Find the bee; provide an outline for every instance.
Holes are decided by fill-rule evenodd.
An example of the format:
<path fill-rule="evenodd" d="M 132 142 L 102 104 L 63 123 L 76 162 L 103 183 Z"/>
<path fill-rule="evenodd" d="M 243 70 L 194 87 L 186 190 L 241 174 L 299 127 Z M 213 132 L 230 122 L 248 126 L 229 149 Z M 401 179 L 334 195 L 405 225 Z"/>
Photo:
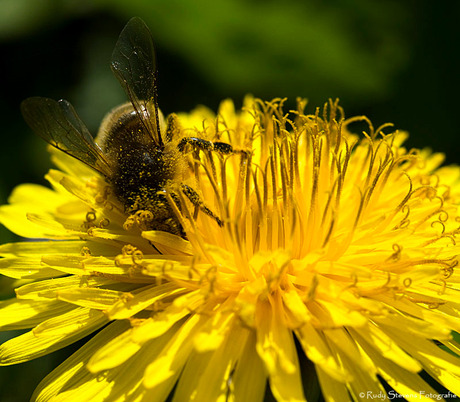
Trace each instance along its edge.
<path fill-rule="evenodd" d="M 113 51 L 111 62 L 111 70 L 123 88 L 130 102 L 115 109 L 104 118 L 96 140 L 92 136 L 70 103 L 65 100 L 56 101 L 52 99 L 41 97 L 28 98 L 22 102 L 21 109 L 24 119 L 33 131 L 54 147 L 81 161 L 102 175 L 111 187 L 115 196 L 122 202 L 127 214 L 145 210 L 150 211 L 153 217 L 148 228 L 165 231 L 185 237 L 183 229 L 166 197 L 166 185 L 171 182 L 179 183 L 178 187 L 194 206 L 214 219 L 219 226 L 224 225 L 221 220 L 200 198 L 197 192 L 190 186 L 183 183 L 187 168 L 185 153 L 190 147 L 196 150 L 215 151 L 223 155 L 234 153 L 233 146 L 223 142 L 212 142 L 201 138 L 191 137 L 181 137 L 176 115 L 169 115 L 166 124 L 158 107 L 157 92 L 157 75 L 156 60 L 152 36 L 148 27 L 140 18 L 135 17 L 130 20 L 122 31 Z M 173 193 L 172 198 L 180 209 L 180 204 L 178 195 Z"/>

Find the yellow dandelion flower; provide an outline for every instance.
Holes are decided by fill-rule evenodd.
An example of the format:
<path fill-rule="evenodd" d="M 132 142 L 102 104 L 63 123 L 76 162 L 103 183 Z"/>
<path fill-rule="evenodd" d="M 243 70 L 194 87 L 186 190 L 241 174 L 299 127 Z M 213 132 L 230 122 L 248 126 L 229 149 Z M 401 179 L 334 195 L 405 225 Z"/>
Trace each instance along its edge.
<path fill-rule="evenodd" d="M 418 374 L 422 369 L 453 393 L 460 394 L 459 345 L 452 339 L 451 331 L 460 331 L 458 257 L 460 168 L 440 166 L 442 155 L 402 148 L 405 133 L 386 133 L 369 125 L 368 133 L 358 138 L 347 129 L 355 119 L 344 119 L 337 103 L 330 103 L 324 114 L 304 115 L 302 100 L 290 119 L 282 110 L 282 100 L 264 103 L 247 97 L 243 111 L 235 112 L 232 102 L 224 100 L 216 117 L 203 108 L 179 116 L 182 131 L 203 138 L 224 140 L 240 151 L 226 156 L 211 152 L 188 152 L 188 170 L 196 191 L 225 223 L 221 226 L 178 192 L 167 195 L 186 236 L 155 230 L 143 230 L 151 218 L 147 211 L 128 216 L 105 182 L 85 165 L 59 152 L 52 156 L 60 169 L 47 173 L 52 190 L 34 185 L 20 185 L 0 212 L 1 222 L 20 236 L 52 240 L 1 245 L 1 274 L 29 282 L 16 289 L 16 298 L 1 302 L 0 319 L 2 329 L 32 329 L 0 346 L 0 360 L 3 365 L 19 363 L 50 353 L 100 329 L 94 338 L 49 375 L 36 390 L 36 400 L 164 400 L 175 386 L 174 400 L 263 400 L 267 380 L 276 400 L 303 400 L 301 353 L 313 362 L 325 400 L 363 399 L 362 395 L 385 393 L 380 377 L 401 395 L 437 394 Z M 451 353 L 440 348 L 434 341 L 443 344 Z M 172 200 L 171 194 L 179 194 L 179 201 Z"/>
<path fill-rule="evenodd" d="M 34 185 L 19 185 L 10 198 L 10 204 L 0 208 L 0 221 L 13 232 L 32 240 L 0 246 L 0 274 L 23 280 L 13 299 L 0 302 L 0 328 L 29 330 L 0 346 L 0 365 L 16 364 L 48 354 L 95 332 L 93 338 L 46 377 L 32 396 L 37 401 L 127 400 L 164 401 L 171 393 L 173 401 L 261 401 L 269 390 L 278 401 L 302 401 L 318 383 L 326 401 L 379 399 L 394 391 L 409 400 L 438 399 L 442 396 L 432 387 L 436 381 L 453 394 L 460 395 L 460 345 L 454 341 L 451 332 L 460 330 L 460 296 L 458 283 L 460 175 L 459 167 L 441 167 L 442 155 L 402 147 L 407 135 L 384 126 L 375 129 L 366 117 L 346 118 L 336 102 L 329 102 L 322 111 L 305 114 L 305 101 L 298 99 L 297 109 L 287 113 L 280 98 L 267 103 L 247 96 L 242 111 L 235 111 L 232 101 L 223 101 L 216 115 L 204 107 L 171 119 L 177 138 L 195 138 L 183 143 L 181 177 L 167 182 L 161 194 L 172 217 L 161 226 L 149 203 L 137 197 L 136 202 L 149 208 L 126 208 L 128 201 L 115 193 L 113 184 L 75 158 L 53 150 L 53 158 L 59 170 L 52 170 L 46 175 L 52 189 Z M 361 135 L 353 134 L 351 124 L 358 120 L 366 122 L 369 128 Z M 232 152 L 217 152 L 215 148 L 229 144 Z M 206 146 L 195 146 L 200 138 Z"/>

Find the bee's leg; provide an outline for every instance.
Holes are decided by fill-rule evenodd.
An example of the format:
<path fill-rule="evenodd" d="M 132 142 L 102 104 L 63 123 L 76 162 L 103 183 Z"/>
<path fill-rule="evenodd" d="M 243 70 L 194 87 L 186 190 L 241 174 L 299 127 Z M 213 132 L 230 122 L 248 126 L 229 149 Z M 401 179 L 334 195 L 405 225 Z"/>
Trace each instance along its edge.
<path fill-rule="evenodd" d="M 173 114 L 168 115 L 165 135 L 168 142 L 171 141 L 179 135 L 181 131 L 179 122 L 178 117 L 176 114 L 172 113 Z"/>
<path fill-rule="evenodd" d="M 186 238 L 185 233 L 179 221 L 175 216 L 173 211 L 168 203 L 166 196 L 166 192 L 163 188 L 163 190 L 157 192 L 157 199 L 161 205 L 162 202 L 167 207 L 166 212 L 157 217 L 154 228 L 159 230 L 163 230 L 180 236 Z M 172 192 L 170 194 L 173 201 L 180 210 L 180 199 L 178 195 Z M 157 214 L 162 211 L 156 210 Z"/>
<path fill-rule="evenodd" d="M 178 145 L 178 149 L 182 152 L 185 148 L 186 145 L 190 145 L 192 147 L 196 149 L 210 151 L 214 151 L 218 152 L 222 154 L 230 154 L 234 153 L 234 149 L 230 144 L 222 142 L 213 142 L 199 138 L 195 137 L 185 137 L 181 139 Z"/>
<path fill-rule="evenodd" d="M 212 211 L 204 204 L 197 192 L 187 185 L 183 184 L 181 186 L 182 191 L 187 197 L 193 205 L 197 207 L 206 214 L 211 217 L 216 221 L 218 225 L 222 227 L 223 225 L 223 221 Z"/>
<path fill-rule="evenodd" d="M 233 148 L 230 144 L 222 142 L 213 142 L 214 151 L 216 151 L 222 154 L 231 154 L 235 152 Z"/>

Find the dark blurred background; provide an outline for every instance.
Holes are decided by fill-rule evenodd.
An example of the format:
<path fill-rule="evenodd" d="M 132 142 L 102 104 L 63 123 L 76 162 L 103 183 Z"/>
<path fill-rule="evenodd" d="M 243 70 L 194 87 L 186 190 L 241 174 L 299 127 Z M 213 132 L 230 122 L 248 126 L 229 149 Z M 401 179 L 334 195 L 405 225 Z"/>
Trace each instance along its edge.
<path fill-rule="evenodd" d="M 330 98 L 339 97 L 347 115 L 365 114 L 377 125 L 392 121 L 396 127 L 410 132 L 409 147 L 428 147 L 446 153 L 447 163 L 459 163 L 460 135 L 457 117 L 459 102 L 458 56 L 460 3 L 456 1 L 403 1 L 333 0 L 328 2 L 317 0 L 280 2 L 272 0 L 114 0 L 110 1 L 70 0 L 0 0 L 0 109 L 2 126 L 0 156 L 0 203 L 5 203 L 13 187 L 22 182 L 45 183 L 43 176 L 50 166 L 44 142 L 32 134 L 20 116 L 19 105 L 24 98 L 37 95 L 70 100 L 93 133 L 106 112 L 127 99 L 109 69 L 110 56 L 123 25 L 133 16 L 141 16 L 151 28 L 157 50 L 160 106 L 165 113 L 191 110 L 196 104 L 204 104 L 216 110 L 220 100 L 231 97 L 239 106 L 246 92 L 262 98 L 288 97 L 293 107 L 296 95 L 308 98 L 311 112 Z M 46 358 L 14 367 L 0 369 L 0 398 L 2 402 L 27 400 L 40 378 L 62 359 L 63 351 Z M 0 242 L 11 241 L 15 238 L 2 228 Z M 4 279 L 0 281 L 0 293 L 10 283 Z"/>

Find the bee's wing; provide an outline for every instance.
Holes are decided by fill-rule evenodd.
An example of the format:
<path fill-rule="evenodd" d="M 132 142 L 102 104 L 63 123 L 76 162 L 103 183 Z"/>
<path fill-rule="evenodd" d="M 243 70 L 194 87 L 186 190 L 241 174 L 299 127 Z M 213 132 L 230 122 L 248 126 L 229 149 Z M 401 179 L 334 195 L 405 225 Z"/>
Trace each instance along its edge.
<path fill-rule="evenodd" d="M 127 24 L 122 31 L 117 42 L 112 55 L 111 67 L 114 74 L 118 79 L 131 102 L 146 132 L 153 140 L 157 144 L 162 146 L 162 140 L 159 128 L 158 106 L 157 99 L 157 80 L 156 59 L 152 36 L 149 29 L 140 18 L 134 17 Z"/>
<path fill-rule="evenodd" d="M 41 97 L 32 97 L 25 100 L 21 103 L 21 111 L 25 120 L 32 130 L 54 147 L 83 162 L 99 172 L 108 178 L 111 174 L 110 166 L 101 150 L 92 137 L 85 125 L 78 116 L 75 110 L 71 104 L 64 100 L 56 101 L 52 99 Z"/>

